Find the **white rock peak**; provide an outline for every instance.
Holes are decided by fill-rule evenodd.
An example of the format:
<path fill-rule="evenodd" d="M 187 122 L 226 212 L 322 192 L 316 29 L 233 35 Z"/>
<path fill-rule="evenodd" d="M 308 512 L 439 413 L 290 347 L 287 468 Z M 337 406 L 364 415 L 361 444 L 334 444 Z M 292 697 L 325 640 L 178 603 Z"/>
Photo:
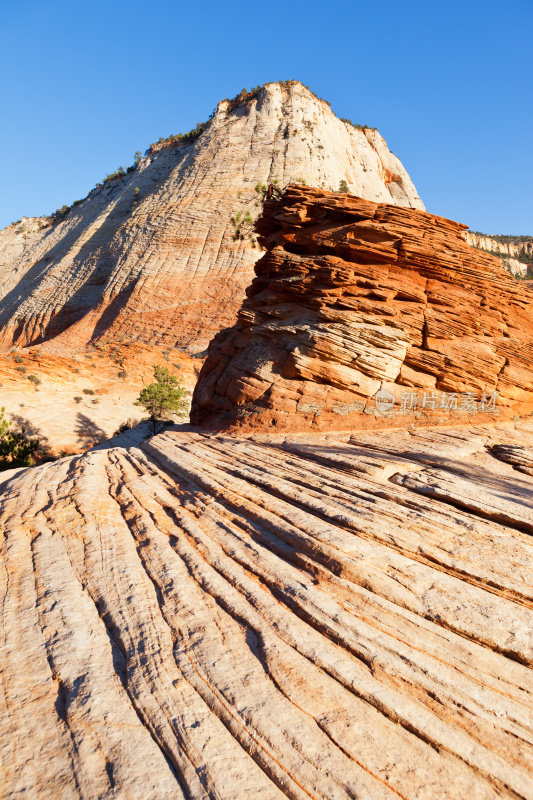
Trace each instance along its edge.
<path fill-rule="evenodd" d="M 303 183 L 337 191 L 343 185 L 351 193 L 375 201 L 422 209 L 423 205 L 405 169 L 376 129 L 357 127 L 336 117 L 328 104 L 298 82 L 270 83 L 239 101 L 222 101 L 200 135 L 192 141 L 155 144 L 132 172 L 103 184 L 52 226 L 40 220 L 26 218 L 0 232 L 0 344 L 6 347 L 53 341 L 59 348 L 77 347 L 108 334 L 187 347 L 190 351 L 201 350 L 218 330 L 232 323 L 253 275 L 253 266 L 260 254 L 254 240 L 251 223 L 261 211 L 261 193 L 257 185 Z"/>

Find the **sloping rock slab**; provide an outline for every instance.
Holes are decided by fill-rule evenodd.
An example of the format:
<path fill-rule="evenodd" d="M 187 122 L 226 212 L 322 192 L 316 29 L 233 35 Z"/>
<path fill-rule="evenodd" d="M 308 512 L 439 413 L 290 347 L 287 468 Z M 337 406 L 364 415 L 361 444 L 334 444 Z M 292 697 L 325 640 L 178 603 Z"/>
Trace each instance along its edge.
<path fill-rule="evenodd" d="M 491 447 L 521 440 L 526 447 L 533 444 L 532 425 L 414 434 L 245 439 L 175 430 L 122 447 L 102 448 L 20 473 L 3 484 L 0 502 L 2 627 L 1 634 L 0 748 L 4 796 L 11 798 L 239 798 L 352 798 L 432 800 L 532 798 L 533 734 L 532 540 L 523 527 L 532 504 L 533 480 L 490 454 Z M 425 492 L 429 471 L 440 491 Z M 500 498 L 501 517 L 486 513 Z"/>

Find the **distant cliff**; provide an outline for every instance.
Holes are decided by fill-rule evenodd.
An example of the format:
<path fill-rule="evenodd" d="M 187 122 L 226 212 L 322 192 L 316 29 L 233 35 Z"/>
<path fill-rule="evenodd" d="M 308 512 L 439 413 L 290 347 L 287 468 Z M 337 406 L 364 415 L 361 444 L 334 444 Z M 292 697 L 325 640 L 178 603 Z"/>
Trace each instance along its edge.
<path fill-rule="evenodd" d="M 498 257 L 507 271 L 516 276 L 525 277 L 533 274 L 533 236 L 527 236 L 487 235 L 472 231 L 466 231 L 465 237 L 469 244 L 479 249 L 484 250 Z"/>
<path fill-rule="evenodd" d="M 156 143 L 127 170 L 120 169 L 92 191 L 86 199 L 57 212 L 53 220 L 25 218 L 0 232 L 0 346 L 25 345 L 55 340 L 58 348 L 75 348 L 106 335 L 201 350 L 217 331 L 233 323 L 260 253 L 252 229 L 261 207 L 262 192 L 268 183 L 302 183 L 335 190 L 341 189 L 371 200 L 422 209 L 423 205 L 402 163 L 389 150 L 379 131 L 337 118 L 329 106 L 299 82 L 272 83 L 220 102 L 212 118 L 186 135 L 171 136 Z"/>

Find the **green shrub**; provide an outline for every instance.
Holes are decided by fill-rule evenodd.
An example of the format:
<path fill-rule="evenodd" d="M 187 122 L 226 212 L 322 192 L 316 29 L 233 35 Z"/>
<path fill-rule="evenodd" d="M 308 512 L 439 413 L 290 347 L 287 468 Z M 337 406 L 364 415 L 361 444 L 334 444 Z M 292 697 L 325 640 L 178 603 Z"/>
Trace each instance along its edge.
<path fill-rule="evenodd" d="M 23 366 L 18 366 L 14 369 L 19 372 L 22 373 L 26 373 L 27 372 L 27 368 Z"/>
<path fill-rule="evenodd" d="M 347 180 L 341 180 L 339 184 L 339 189 L 337 190 L 341 193 L 347 193 L 349 192 L 348 185 L 346 181 Z"/>
<path fill-rule="evenodd" d="M 230 222 L 235 229 L 233 236 L 233 241 L 249 239 L 253 241 L 253 231 L 254 221 L 249 210 L 246 210 L 244 213 L 239 211 L 235 216 L 230 217 Z"/>
<path fill-rule="evenodd" d="M 82 390 L 84 394 L 89 395 L 93 395 L 95 394 L 94 390 L 86 388 Z"/>
<path fill-rule="evenodd" d="M 64 204 L 61 208 L 57 209 L 51 216 L 53 221 L 58 221 L 64 218 L 68 214 L 70 210 L 70 206 Z"/>
<path fill-rule="evenodd" d="M 153 367 L 155 381 L 142 390 L 135 405 L 144 407 L 147 412 L 152 423 L 153 433 L 157 432 L 157 424 L 173 415 L 184 415 L 188 406 L 188 392 L 177 376 L 171 374 L 167 367 L 157 365 Z"/>
<path fill-rule="evenodd" d="M 120 179 L 126 175 L 126 171 L 122 165 L 118 169 L 113 172 L 108 174 L 103 180 L 102 184 L 104 185 L 110 182 L 120 178 Z"/>
<path fill-rule="evenodd" d="M 257 97 L 260 91 L 271 82 L 268 82 L 262 85 L 259 85 L 250 90 L 242 89 L 233 99 L 225 98 L 226 101 L 229 102 L 231 111 L 243 102 L 247 103 L 256 97 Z M 285 80 L 275 82 L 283 88 L 287 89 L 293 85 L 297 85 L 300 81 L 290 80 Z M 325 103 L 329 106 L 331 106 L 330 102 L 320 97 L 314 92 L 307 85 L 301 84 L 318 100 Z"/>
<path fill-rule="evenodd" d="M 0 470 L 12 469 L 20 467 L 26 467 L 35 465 L 35 456 L 41 447 L 38 438 L 30 438 L 26 435 L 24 427 L 19 431 L 12 430 L 12 423 L 5 416 L 5 410 L 2 406 L 0 409 Z"/>
<path fill-rule="evenodd" d="M 14 359 L 15 363 L 20 364 L 24 363 L 23 362 L 23 358 L 19 355 L 18 354 L 14 356 Z"/>
<path fill-rule="evenodd" d="M 32 374 L 31 374 L 27 376 L 27 379 L 33 383 L 33 384 L 38 385 L 42 382 L 41 381 L 36 375 Z"/>
<path fill-rule="evenodd" d="M 122 379 L 124 379 L 128 376 L 127 375 L 126 371 L 122 370 L 118 373 L 118 377 Z"/>
<path fill-rule="evenodd" d="M 153 151 L 156 145 L 175 144 L 189 144 L 193 142 L 198 138 L 208 125 L 208 120 L 197 124 L 194 129 L 191 130 L 184 134 L 181 133 L 169 135 L 168 137 L 160 137 L 157 142 L 150 145 L 149 152 Z"/>
<path fill-rule="evenodd" d="M 525 242 L 533 241 L 533 237 L 531 234 L 527 235 L 509 235 L 487 234 L 477 231 L 470 231 L 471 233 L 488 238 L 504 243 L 510 243 L 519 244 Z"/>

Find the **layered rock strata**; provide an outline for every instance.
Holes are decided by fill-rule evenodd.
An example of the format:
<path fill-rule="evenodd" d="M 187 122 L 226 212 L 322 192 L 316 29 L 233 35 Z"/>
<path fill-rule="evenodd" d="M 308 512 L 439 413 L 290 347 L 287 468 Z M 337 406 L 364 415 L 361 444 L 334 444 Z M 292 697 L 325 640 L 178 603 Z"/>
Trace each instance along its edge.
<path fill-rule="evenodd" d="M 500 419 L 533 412 L 533 294 L 507 274 L 497 259 L 469 246 L 463 239 L 464 225 L 417 210 L 402 208 L 311 188 L 291 186 L 279 200 L 269 200 L 257 228 L 267 252 L 256 265 L 256 274 L 234 327 L 220 333 L 212 342 L 193 397 L 192 423 L 226 427 L 300 430 L 343 429 L 431 424 L 461 424 L 483 419 Z"/>
<path fill-rule="evenodd" d="M 11 798 L 129 798 L 135 800 L 275 798 L 405 800 L 531 800 L 533 679 L 532 553 L 533 479 L 507 463 L 513 447 L 533 454 L 533 427 L 520 426 L 452 431 L 249 440 L 172 431 L 146 441 L 124 443 L 25 471 L 0 488 L 1 626 L 0 746 L 3 796 Z"/>
<path fill-rule="evenodd" d="M 343 180 L 348 190 L 370 199 L 419 208 L 424 207 L 405 169 L 375 129 L 358 127 L 338 119 L 327 104 L 298 82 L 271 83 L 233 103 L 223 101 L 195 141 L 165 142 L 151 148 L 134 171 L 104 184 L 71 210 L 64 219 L 51 226 L 44 220 L 26 218 L 0 232 L 0 345 L 6 347 L 52 341 L 60 348 L 76 347 L 104 336 L 143 340 L 153 345 L 178 345 L 199 353 L 217 331 L 234 322 L 259 254 L 251 233 L 251 221 L 260 213 L 261 185 L 278 180 L 280 186 L 295 181 L 336 189 Z"/>

